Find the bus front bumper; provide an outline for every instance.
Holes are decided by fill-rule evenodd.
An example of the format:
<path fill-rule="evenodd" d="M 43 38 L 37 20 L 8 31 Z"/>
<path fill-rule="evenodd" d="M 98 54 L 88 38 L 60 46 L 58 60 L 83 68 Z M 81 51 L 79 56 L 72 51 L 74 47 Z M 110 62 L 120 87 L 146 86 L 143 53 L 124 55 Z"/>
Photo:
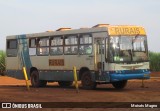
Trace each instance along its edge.
<path fill-rule="evenodd" d="M 142 73 L 130 74 L 117 74 L 113 73 L 115 74 L 110 74 L 110 81 L 112 82 L 125 80 L 136 79 L 150 79 L 150 72 L 146 72 Z"/>

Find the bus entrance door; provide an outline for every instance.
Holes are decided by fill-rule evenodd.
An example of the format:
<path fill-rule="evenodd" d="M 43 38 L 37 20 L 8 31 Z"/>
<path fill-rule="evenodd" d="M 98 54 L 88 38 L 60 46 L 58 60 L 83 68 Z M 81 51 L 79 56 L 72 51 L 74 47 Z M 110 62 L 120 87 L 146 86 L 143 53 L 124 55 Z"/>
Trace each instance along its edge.
<path fill-rule="evenodd" d="M 95 61 L 94 59 L 95 63 L 95 71 L 97 72 L 96 76 L 96 80 L 100 82 L 109 82 L 109 74 L 105 73 L 105 39 L 103 38 L 98 38 L 94 40 L 94 44 L 95 42 L 94 46 L 95 52 L 94 50 Z"/>

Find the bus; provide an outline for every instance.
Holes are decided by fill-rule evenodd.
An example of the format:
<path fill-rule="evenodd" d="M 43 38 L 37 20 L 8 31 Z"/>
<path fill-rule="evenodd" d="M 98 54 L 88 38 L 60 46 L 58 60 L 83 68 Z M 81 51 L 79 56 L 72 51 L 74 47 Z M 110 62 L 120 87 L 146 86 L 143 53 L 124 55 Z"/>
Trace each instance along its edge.
<path fill-rule="evenodd" d="M 73 73 L 73 66 L 76 66 L 77 72 L 78 81 L 81 81 L 82 88 L 87 89 L 94 89 L 99 84 L 112 84 L 114 88 L 119 89 L 123 89 L 126 85 L 128 80 L 137 79 L 150 79 L 149 60 L 148 53 L 147 36 L 144 28 L 140 26 L 130 25 L 119 25 L 99 24 L 89 28 L 72 29 L 70 28 L 60 28 L 54 31 L 48 31 L 40 33 L 25 34 L 6 36 L 6 72 L 8 76 L 19 79 L 25 79 L 21 68 L 24 66 L 26 67 L 27 73 L 33 87 L 42 87 L 47 85 L 47 82 L 57 82 L 62 87 L 66 87 L 71 86 L 74 80 Z"/>

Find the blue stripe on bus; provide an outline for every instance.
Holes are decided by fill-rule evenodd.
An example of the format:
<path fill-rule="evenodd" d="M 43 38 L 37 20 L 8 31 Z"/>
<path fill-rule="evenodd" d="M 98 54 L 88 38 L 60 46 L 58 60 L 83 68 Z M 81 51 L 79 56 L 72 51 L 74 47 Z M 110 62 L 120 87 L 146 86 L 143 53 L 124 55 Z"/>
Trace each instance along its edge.
<path fill-rule="evenodd" d="M 18 55 L 21 62 L 21 65 L 27 67 L 25 68 L 29 69 L 33 66 L 32 65 L 30 58 L 29 51 L 29 47 L 27 41 L 26 35 L 18 35 L 17 37 L 18 43 L 20 43 L 18 46 Z M 29 73 L 28 69 L 27 72 Z"/>
<path fill-rule="evenodd" d="M 149 79 L 150 77 L 150 72 L 148 71 L 149 72 L 139 73 L 125 74 L 121 73 L 123 74 L 115 74 L 117 73 L 113 74 L 110 74 L 110 80 L 111 82 L 118 81 L 126 80 L 135 79 Z"/>

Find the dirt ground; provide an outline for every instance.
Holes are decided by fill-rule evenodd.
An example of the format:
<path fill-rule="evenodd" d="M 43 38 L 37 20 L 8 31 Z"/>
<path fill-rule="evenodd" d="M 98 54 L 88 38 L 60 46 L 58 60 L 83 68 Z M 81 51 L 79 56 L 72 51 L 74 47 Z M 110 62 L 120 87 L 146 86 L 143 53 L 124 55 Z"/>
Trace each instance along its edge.
<path fill-rule="evenodd" d="M 85 90 L 81 89 L 81 86 L 79 82 L 80 90 L 79 88 L 79 93 L 76 93 L 74 86 L 73 86 L 69 88 L 63 88 L 59 87 L 57 83 L 48 83 L 47 87 L 43 88 L 34 88 L 30 87 L 30 91 L 27 91 L 24 80 L 19 80 L 12 78 L 4 76 L 0 76 L 0 102 L 160 102 L 160 72 L 152 72 L 151 77 L 152 78 L 148 80 L 144 80 L 144 86 L 142 89 L 142 80 L 130 80 L 128 83 L 126 88 L 122 90 L 117 90 L 112 87 L 113 86 L 108 84 L 102 85 L 98 85 L 97 89 L 95 90 Z M 56 110 L 59 110 L 57 111 L 70 110 L 76 110 L 73 108 L 61 108 Z M 79 111 L 81 110 L 85 111 L 90 110 L 90 109 L 84 108 L 77 108 L 75 109 Z M 113 110 L 117 111 L 117 108 L 108 108 L 108 110 L 115 111 Z M 123 110 L 125 111 L 127 110 L 131 111 L 135 108 L 129 109 L 124 108 Z M 97 110 L 101 111 L 106 111 L 106 109 L 102 108 Z M 151 109 L 145 109 L 141 108 L 140 111 L 147 110 L 149 111 Z M 53 109 L 49 108 L 51 109 L 44 109 L 50 111 L 55 110 L 57 109 Z M 96 107 L 95 109 L 91 109 L 92 111 L 97 111 Z M 153 109 L 158 111 L 160 109 Z"/>

